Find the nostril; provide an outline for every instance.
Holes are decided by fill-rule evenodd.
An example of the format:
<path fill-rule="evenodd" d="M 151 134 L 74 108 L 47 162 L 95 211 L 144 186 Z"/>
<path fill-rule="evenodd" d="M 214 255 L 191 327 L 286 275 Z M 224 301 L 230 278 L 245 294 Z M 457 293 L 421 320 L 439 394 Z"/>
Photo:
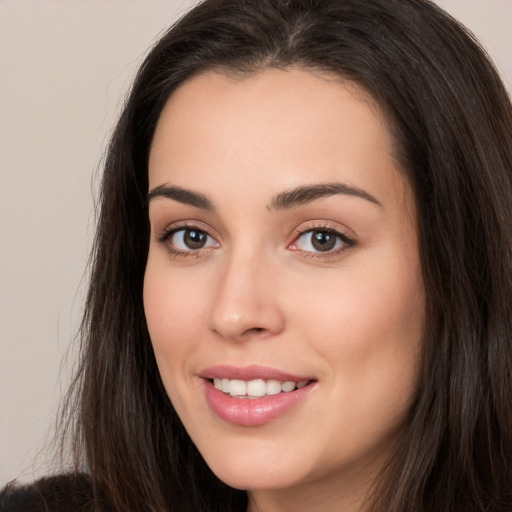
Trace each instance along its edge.
<path fill-rule="evenodd" d="M 245 332 L 244 334 L 250 333 L 254 334 L 258 334 L 264 332 L 265 332 L 265 328 L 257 327 L 253 327 L 255 328 L 251 328 L 246 331 Z"/>
<path fill-rule="evenodd" d="M 250 339 L 251 337 L 262 338 L 280 333 L 283 329 L 285 324 L 283 315 L 279 307 L 271 301 L 264 301 L 258 296 L 244 294 L 244 297 L 232 297 L 228 294 L 220 297 L 213 303 L 208 322 L 208 329 L 222 338 L 232 341 L 242 341 Z"/>

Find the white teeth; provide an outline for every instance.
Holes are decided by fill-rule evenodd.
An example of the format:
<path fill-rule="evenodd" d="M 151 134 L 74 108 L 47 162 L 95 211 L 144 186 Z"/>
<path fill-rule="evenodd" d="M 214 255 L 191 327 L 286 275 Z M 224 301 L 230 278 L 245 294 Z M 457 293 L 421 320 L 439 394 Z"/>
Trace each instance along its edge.
<path fill-rule="evenodd" d="M 265 395 L 266 393 L 266 385 L 265 381 L 261 379 L 256 379 L 258 380 L 253 380 L 248 382 L 247 385 L 247 395 L 257 397 L 261 397 Z"/>
<path fill-rule="evenodd" d="M 266 394 L 271 395 L 275 395 L 280 393 L 281 391 L 281 382 L 277 380 L 269 380 L 268 382 L 267 380 L 266 390 Z"/>
<path fill-rule="evenodd" d="M 231 380 L 229 386 L 229 392 L 231 396 L 242 396 L 247 394 L 247 384 L 245 381 L 241 380 Z"/>
<path fill-rule="evenodd" d="M 213 381 L 215 387 L 225 393 L 235 397 L 257 398 L 267 395 L 275 395 L 284 392 L 290 392 L 304 387 L 309 381 L 299 381 L 301 382 L 288 381 L 282 382 L 278 380 L 272 379 L 266 381 L 262 379 L 257 379 L 249 381 L 245 381 L 238 379 L 215 378 Z"/>
<path fill-rule="evenodd" d="M 296 387 L 296 383 L 291 381 L 289 381 L 282 383 L 281 388 L 281 390 L 284 392 L 288 392 L 293 391 Z"/>

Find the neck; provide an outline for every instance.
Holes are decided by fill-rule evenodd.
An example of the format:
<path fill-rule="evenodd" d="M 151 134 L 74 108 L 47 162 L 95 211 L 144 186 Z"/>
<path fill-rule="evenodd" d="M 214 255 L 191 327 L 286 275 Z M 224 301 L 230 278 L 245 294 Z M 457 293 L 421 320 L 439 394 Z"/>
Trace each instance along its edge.
<path fill-rule="evenodd" d="M 353 475 L 349 478 L 342 478 L 338 475 L 333 475 L 332 479 L 313 482 L 307 485 L 299 485 L 286 489 L 256 490 L 249 492 L 249 501 L 247 512 L 340 512 L 362 512 L 371 493 L 375 475 L 369 479 L 367 473 L 364 477 L 360 475 Z"/>

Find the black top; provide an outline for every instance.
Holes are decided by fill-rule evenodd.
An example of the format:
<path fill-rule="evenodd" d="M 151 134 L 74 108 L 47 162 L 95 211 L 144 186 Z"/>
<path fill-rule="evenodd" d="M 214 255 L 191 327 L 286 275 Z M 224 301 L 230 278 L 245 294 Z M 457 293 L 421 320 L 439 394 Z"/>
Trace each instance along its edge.
<path fill-rule="evenodd" d="M 95 508 L 95 503 L 90 477 L 84 474 L 70 474 L 44 478 L 32 484 L 20 486 L 13 481 L 0 491 L 0 512 L 92 512 Z M 107 512 L 113 510 L 102 501 L 100 510 Z"/>

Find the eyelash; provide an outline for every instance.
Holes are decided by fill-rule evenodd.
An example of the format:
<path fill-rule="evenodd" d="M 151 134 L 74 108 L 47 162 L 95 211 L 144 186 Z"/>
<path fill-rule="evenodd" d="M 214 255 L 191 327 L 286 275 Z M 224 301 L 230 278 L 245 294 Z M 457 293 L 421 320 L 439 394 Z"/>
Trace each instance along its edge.
<path fill-rule="evenodd" d="M 324 225 L 320 226 L 310 226 L 305 229 L 296 231 L 294 239 L 287 247 L 291 251 L 301 252 L 303 256 L 311 259 L 320 258 L 327 258 L 335 256 L 344 251 L 354 246 L 356 242 L 345 234 L 330 226 Z M 172 246 L 169 242 L 172 237 L 180 232 L 194 231 L 203 234 L 218 245 L 214 238 L 205 230 L 193 225 L 184 225 L 173 228 L 164 231 L 162 235 L 158 238 L 158 242 L 165 245 L 169 254 L 176 258 L 200 257 L 204 251 L 212 247 L 203 247 L 195 249 L 191 248 L 187 250 L 178 249 Z M 337 248 L 324 251 L 308 251 L 296 247 L 297 242 L 304 236 L 309 234 L 312 236 L 314 232 L 321 233 L 335 237 L 335 244 L 341 242 L 342 246 Z"/>
<path fill-rule="evenodd" d="M 162 235 L 158 238 L 158 242 L 164 245 L 171 256 L 176 258 L 199 257 L 204 250 L 208 250 L 208 248 L 202 248 L 185 250 L 177 249 L 171 245 L 170 240 L 173 236 L 182 231 L 185 232 L 189 231 L 190 232 L 195 231 L 203 234 L 212 240 L 214 240 L 212 236 L 208 234 L 206 230 L 200 228 L 194 225 L 190 225 L 186 224 L 181 226 L 165 230 Z"/>
<path fill-rule="evenodd" d="M 341 253 L 354 246 L 356 242 L 345 234 L 336 229 L 331 226 L 325 225 L 320 226 L 309 226 L 306 228 L 301 230 L 297 230 L 294 240 L 288 247 L 291 250 L 296 251 L 300 251 L 304 257 L 313 259 L 318 258 L 326 258 L 338 256 Z M 332 249 L 325 251 L 308 251 L 293 247 L 300 239 L 308 234 L 311 236 L 315 233 L 321 233 L 335 237 L 335 243 L 341 242 L 342 246 L 337 248 Z"/>

